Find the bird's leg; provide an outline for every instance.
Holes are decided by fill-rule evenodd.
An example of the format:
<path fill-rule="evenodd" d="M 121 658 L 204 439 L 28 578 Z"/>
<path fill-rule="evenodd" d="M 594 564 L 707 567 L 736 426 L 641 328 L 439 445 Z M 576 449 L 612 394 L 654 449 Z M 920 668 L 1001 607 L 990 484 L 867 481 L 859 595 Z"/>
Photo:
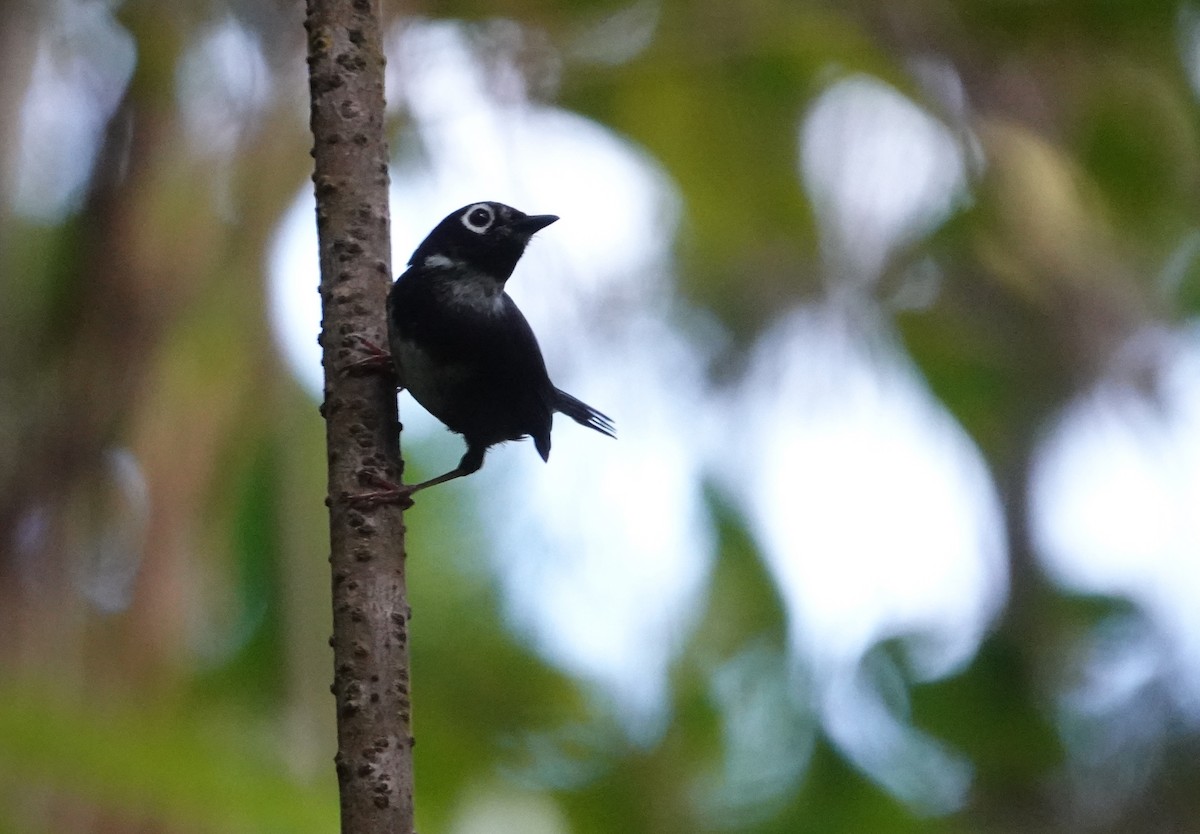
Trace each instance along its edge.
<path fill-rule="evenodd" d="M 363 347 L 366 356 L 345 365 L 342 369 L 342 374 L 356 374 L 374 372 L 395 373 L 390 353 L 376 344 L 376 343 L 360 334 L 356 334 L 357 339 Z"/>
<path fill-rule="evenodd" d="M 414 485 L 397 484 L 370 470 L 362 470 L 359 474 L 359 479 L 378 488 L 373 491 L 346 496 L 350 504 L 369 506 L 382 503 L 400 503 L 407 507 L 412 506 L 412 495 L 416 492 L 478 471 L 482 465 L 486 449 L 468 445 L 468 448 L 457 467 L 441 475 Z"/>
<path fill-rule="evenodd" d="M 472 474 L 481 468 L 486 450 L 486 447 L 481 448 L 468 444 L 468 448 L 457 467 L 441 475 L 407 488 L 410 494 L 414 492 L 438 485 L 457 478 Z"/>
<path fill-rule="evenodd" d="M 425 481 L 418 484 L 404 487 L 410 494 L 434 486 L 435 486 L 471 473 L 463 470 L 460 465 L 454 469 L 434 478 Z"/>

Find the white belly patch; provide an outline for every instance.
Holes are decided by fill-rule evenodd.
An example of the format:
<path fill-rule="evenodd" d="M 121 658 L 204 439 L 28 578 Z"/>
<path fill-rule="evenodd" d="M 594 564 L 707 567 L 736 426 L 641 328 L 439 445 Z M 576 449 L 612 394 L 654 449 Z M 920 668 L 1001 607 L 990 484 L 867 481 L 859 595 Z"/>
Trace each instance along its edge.
<path fill-rule="evenodd" d="M 425 351 L 409 340 L 396 340 L 392 347 L 398 368 L 401 386 L 411 394 L 420 405 L 436 417 L 442 419 L 454 388 L 465 375 L 463 370 L 454 366 L 437 366 Z"/>

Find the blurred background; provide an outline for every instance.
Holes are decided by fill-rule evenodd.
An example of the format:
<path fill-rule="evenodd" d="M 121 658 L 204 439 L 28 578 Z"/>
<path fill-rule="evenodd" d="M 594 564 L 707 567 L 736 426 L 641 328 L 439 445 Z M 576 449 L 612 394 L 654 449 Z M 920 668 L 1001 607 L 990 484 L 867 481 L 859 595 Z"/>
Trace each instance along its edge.
<path fill-rule="evenodd" d="M 419 830 L 424 834 L 659 832 L 1200 832 L 1200 5 L 1183 1 L 1007 3 L 983 0 L 499 2 L 385 3 L 395 271 L 443 215 L 484 198 L 563 218 L 538 236 L 508 287 L 538 332 L 555 382 L 615 418 L 615 443 L 560 419 L 549 466 L 525 442 L 494 450 L 479 475 L 430 491 L 408 515 Z M 277 0 L 6 0 L 0 21 L 0 832 L 334 832 L 337 826 L 320 363 L 302 3 Z M 455 464 L 462 443 L 401 395 L 410 481 Z"/>

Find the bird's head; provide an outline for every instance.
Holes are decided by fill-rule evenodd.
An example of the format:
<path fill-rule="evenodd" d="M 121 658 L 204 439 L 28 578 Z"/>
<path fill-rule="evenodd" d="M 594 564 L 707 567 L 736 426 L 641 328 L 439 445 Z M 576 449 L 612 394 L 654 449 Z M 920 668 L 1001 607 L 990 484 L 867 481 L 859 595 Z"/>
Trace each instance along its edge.
<path fill-rule="evenodd" d="M 554 215 L 529 215 L 499 202 L 478 202 L 456 210 L 440 222 L 415 251 L 409 261 L 409 266 L 442 267 L 455 267 L 486 274 L 502 283 L 511 275 L 531 238 L 535 233 L 559 219 Z"/>

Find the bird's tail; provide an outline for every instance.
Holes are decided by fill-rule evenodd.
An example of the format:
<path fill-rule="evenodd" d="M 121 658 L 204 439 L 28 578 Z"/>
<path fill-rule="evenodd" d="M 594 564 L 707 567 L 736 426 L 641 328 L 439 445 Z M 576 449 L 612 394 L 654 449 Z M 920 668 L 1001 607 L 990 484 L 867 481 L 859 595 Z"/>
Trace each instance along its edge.
<path fill-rule="evenodd" d="M 555 389 L 555 410 L 566 415 L 578 423 L 593 429 L 610 437 L 616 438 L 615 427 L 610 418 L 560 389 Z"/>

